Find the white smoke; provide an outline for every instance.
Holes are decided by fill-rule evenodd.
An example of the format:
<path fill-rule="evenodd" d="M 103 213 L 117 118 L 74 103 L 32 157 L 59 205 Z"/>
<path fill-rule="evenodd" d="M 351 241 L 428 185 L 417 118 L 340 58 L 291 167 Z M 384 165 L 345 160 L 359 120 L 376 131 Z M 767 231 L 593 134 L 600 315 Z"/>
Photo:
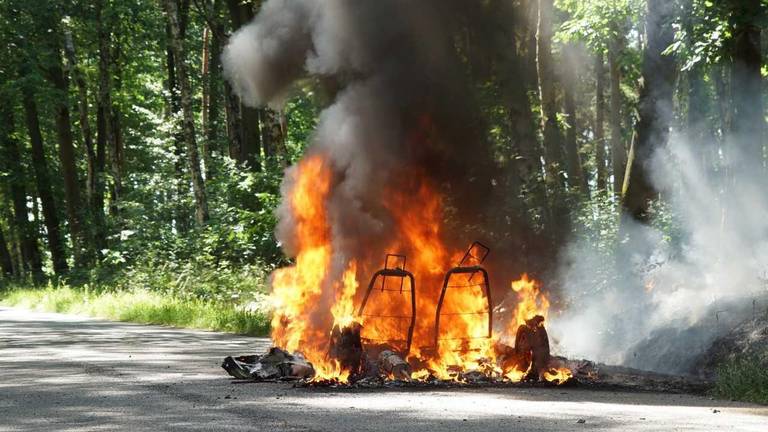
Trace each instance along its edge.
<path fill-rule="evenodd" d="M 251 23 L 242 27 L 232 35 L 222 55 L 222 63 L 225 77 L 232 85 L 234 90 L 247 105 L 254 106 L 263 105 L 270 102 L 279 102 L 290 85 L 304 73 L 304 60 L 310 53 L 312 37 L 310 31 L 312 24 L 316 19 L 320 7 L 320 2 L 301 0 L 271 0 L 263 4 L 262 10 Z"/>
<path fill-rule="evenodd" d="M 752 302 L 765 313 L 768 297 L 764 277 L 768 268 L 768 202 L 765 193 L 768 182 L 761 167 L 735 162 L 743 160 L 731 151 L 717 172 L 702 161 L 703 143 L 687 142 L 684 137 L 672 133 L 669 145 L 656 151 L 652 165 L 655 184 L 668 206 L 667 212 L 679 222 L 675 226 L 681 241 L 671 243 L 662 230 L 627 222 L 624 233 L 645 240 L 639 247 L 637 242 L 618 244 L 619 255 L 627 258 L 631 268 L 615 268 L 622 264 L 605 263 L 592 242 L 580 241 L 570 245 L 559 276 L 569 306 L 563 315 L 553 320 L 550 325 L 563 350 L 569 355 L 663 371 L 689 372 L 695 357 L 707 349 L 716 336 L 747 317 L 754 311 Z M 599 292 L 595 292 L 596 269 L 612 267 L 613 282 Z"/>

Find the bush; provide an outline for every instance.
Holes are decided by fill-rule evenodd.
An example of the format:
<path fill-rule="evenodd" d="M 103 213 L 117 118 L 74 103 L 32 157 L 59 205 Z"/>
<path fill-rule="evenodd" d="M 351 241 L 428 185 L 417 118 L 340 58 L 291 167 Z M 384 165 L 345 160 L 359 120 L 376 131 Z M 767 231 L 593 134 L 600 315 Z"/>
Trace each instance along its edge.
<path fill-rule="evenodd" d="M 715 391 L 717 396 L 729 399 L 768 404 L 768 365 L 754 358 L 748 357 L 743 357 L 732 360 L 726 362 L 719 367 L 717 373 L 718 377 L 716 382 Z"/>
<path fill-rule="evenodd" d="M 227 332 L 257 336 L 266 336 L 269 331 L 269 317 L 264 309 L 253 309 L 245 305 L 223 304 L 208 300 L 184 299 L 140 289 L 125 291 L 96 291 L 85 288 L 74 288 L 64 285 L 55 286 L 50 285 L 44 288 L 10 288 L 0 293 L 0 300 L 3 304 L 41 311 L 78 314 L 121 321 L 182 327 Z"/>

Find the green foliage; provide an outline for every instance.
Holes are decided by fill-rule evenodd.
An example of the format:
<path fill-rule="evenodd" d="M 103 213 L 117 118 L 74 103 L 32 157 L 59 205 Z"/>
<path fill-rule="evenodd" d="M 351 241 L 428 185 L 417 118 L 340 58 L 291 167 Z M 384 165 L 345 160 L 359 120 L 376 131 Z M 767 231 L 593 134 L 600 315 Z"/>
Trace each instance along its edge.
<path fill-rule="evenodd" d="M 580 244 L 589 245 L 589 250 L 595 253 L 591 276 L 590 286 L 594 287 L 595 293 L 611 288 L 617 278 L 615 253 L 619 235 L 619 221 L 616 197 L 610 192 L 602 192 L 594 195 L 582 204 L 576 213 L 574 226 L 579 228 L 574 232 L 576 242 Z"/>
<path fill-rule="evenodd" d="M 568 13 L 570 18 L 563 23 L 557 36 L 561 41 L 578 40 L 586 42 L 588 46 L 595 50 L 605 50 L 611 41 L 624 38 L 626 34 L 636 27 L 640 21 L 646 1 L 638 0 L 617 0 L 613 1 L 593 0 L 556 0 L 555 5 L 560 9 Z"/>
<path fill-rule="evenodd" d="M 41 311 L 78 314 L 121 321 L 163 325 L 220 331 L 259 336 L 267 335 L 269 327 L 269 318 L 263 309 L 231 304 L 223 304 L 211 301 L 179 298 L 139 288 L 116 291 L 103 291 L 98 288 L 73 288 L 63 284 L 56 286 L 50 285 L 44 289 L 36 288 L 20 288 L 10 289 L 0 292 L 0 302 L 5 305 L 21 307 Z"/>
<path fill-rule="evenodd" d="M 669 54 L 674 53 L 684 60 L 681 70 L 687 71 L 700 64 L 718 64 L 726 53 L 725 47 L 732 36 L 729 22 L 730 8 L 709 0 L 689 0 L 686 9 L 688 9 L 687 13 L 681 16 L 678 21 L 679 30 L 675 36 L 675 42 L 666 50 Z"/>
<path fill-rule="evenodd" d="M 768 365 L 758 359 L 748 358 L 738 358 L 725 363 L 718 368 L 717 375 L 718 376 L 714 390 L 716 395 L 723 398 L 759 403 L 764 404 L 768 404 Z"/>

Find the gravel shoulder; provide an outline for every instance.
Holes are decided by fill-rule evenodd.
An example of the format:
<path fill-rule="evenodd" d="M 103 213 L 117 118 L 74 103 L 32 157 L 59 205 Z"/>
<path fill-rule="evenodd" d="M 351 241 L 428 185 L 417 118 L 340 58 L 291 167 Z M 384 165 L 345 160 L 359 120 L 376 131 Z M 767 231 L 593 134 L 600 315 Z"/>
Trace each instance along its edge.
<path fill-rule="evenodd" d="M 154 431 L 165 430 L 335 431 L 493 431 L 500 430 L 531 431 L 537 430 L 644 431 L 669 430 L 704 431 L 723 430 L 768 431 L 768 407 L 717 400 L 695 395 L 640 392 L 598 391 L 576 388 L 512 388 L 358 391 L 293 388 L 291 384 L 253 383 L 237 384 L 228 379 L 218 365 L 225 355 L 263 351 L 270 344 L 268 339 L 113 322 L 66 315 L 34 312 L 0 307 L 0 431 L 84 431 L 107 430 Z"/>

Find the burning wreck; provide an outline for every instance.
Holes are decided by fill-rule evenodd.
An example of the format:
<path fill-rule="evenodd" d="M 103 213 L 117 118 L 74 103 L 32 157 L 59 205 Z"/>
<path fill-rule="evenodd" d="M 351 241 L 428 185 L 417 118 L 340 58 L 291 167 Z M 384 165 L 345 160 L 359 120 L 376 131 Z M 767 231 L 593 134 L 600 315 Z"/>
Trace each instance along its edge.
<path fill-rule="evenodd" d="M 515 298 L 513 311 L 494 307 L 487 270 L 482 266 L 490 249 L 477 241 L 465 252 L 449 251 L 439 240 L 440 215 L 438 198 L 424 188 L 419 201 L 425 205 L 419 222 L 406 233 L 405 243 L 414 256 L 409 262 L 405 255 L 387 255 L 383 267 L 374 271 L 366 287 L 360 289 L 361 265 L 351 258 L 338 279 L 328 279 L 333 266 L 331 237 L 327 226 L 323 191 L 328 191 L 330 171 L 324 170 L 322 158 L 310 158 L 303 161 L 295 168 L 298 176 L 288 197 L 301 246 L 294 266 L 277 270 L 272 277 L 272 297 L 275 309 L 272 321 L 274 348 L 264 357 L 226 358 L 222 366 L 234 377 L 259 379 L 300 378 L 316 382 L 345 383 L 380 377 L 409 381 L 443 380 L 460 382 L 471 380 L 518 382 L 526 379 L 563 383 L 572 377 L 569 369 L 550 355 L 549 340 L 544 324 L 549 308 L 549 301 L 537 282 L 526 275 L 511 283 L 510 294 Z M 494 332 L 494 311 L 506 317 L 501 331 Z M 442 271 L 453 258 L 458 265 Z M 414 272 L 409 271 L 407 264 L 413 265 Z"/>
<path fill-rule="evenodd" d="M 480 38 L 486 17 L 479 16 L 470 3 L 456 0 L 351 2 L 347 1 L 268 0 L 252 23 L 233 34 L 223 56 L 227 77 L 244 102 L 254 105 L 282 103 L 294 82 L 312 80 L 328 101 L 304 157 L 285 171 L 276 237 L 294 265 L 276 270 L 271 278 L 273 350 L 264 357 L 227 358 L 224 367 L 235 377 L 299 377 L 316 382 L 352 382 L 375 376 L 414 381 L 439 380 L 465 381 L 473 377 L 497 381 L 541 380 L 564 383 L 571 375 L 567 368 L 550 353 L 545 324 L 551 300 L 536 282 L 502 257 L 486 263 L 489 248 L 477 242 L 465 249 L 472 238 L 490 238 L 494 247 L 505 239 L 484 234 L 496 227 L 508 190 L 498 186 L 514 180 L 498 169 L 481 110 L 475 104 L 474 82 L 467 72 L 474 58 L 457 45 L 457 38 L 471 30 Z M 490 277 L 506 286 L 492 291 Z M 492 297 L 500 296 L 507 308 L 499 308 Z M 515 218 L 502 217 L 509 226 Z"/>

